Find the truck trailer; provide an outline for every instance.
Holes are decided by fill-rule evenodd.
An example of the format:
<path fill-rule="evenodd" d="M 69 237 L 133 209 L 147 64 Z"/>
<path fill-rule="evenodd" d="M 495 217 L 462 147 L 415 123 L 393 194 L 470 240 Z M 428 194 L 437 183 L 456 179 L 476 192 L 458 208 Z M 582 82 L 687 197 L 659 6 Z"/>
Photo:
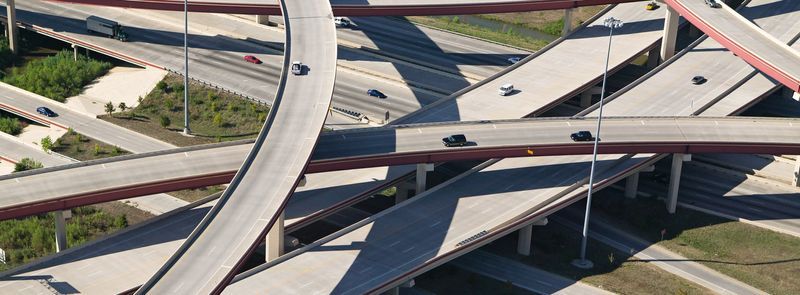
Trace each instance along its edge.
<path fill-rule="evenodd" d="M 111 20 L 106 19 L 95 16 L 89 16 L 86 20 L 87 29 L 89 32 L 93 32 L 105 35 L 111 38 L 113 38 L 124 42 L 127 41 L 128 37 L 127 33 L 125 33 L 122 26 L 116 22 Z"/>

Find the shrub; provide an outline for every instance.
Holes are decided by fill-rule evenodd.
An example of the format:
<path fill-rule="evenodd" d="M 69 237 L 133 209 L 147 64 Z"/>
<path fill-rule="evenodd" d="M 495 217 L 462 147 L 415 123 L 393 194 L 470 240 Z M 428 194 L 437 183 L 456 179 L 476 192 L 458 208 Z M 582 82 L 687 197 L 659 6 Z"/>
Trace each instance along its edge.
<path fill-rule="evenodd" d="M 127 104 L 126 106 L 125 102 L 120 102 L 118 106 L 118 108 L 119 108 L 121 112 L 125 112 L 127 108 Z"/>
<path fill-rule="evenodd" d="M 74 96 L 80 93 L 81 89 L 96 78 L 104 74 L 112 67 L 111 63 L 89 59 L 84 56 L 79 56 L 77 60 L 74 60 L 72 52 L 65 50 L 46 58 L 30 61 L 24 68 L 13 68 L 11 74 L 4 79 L 5 82 L 63 103 L 67 97 Z"/>
<path fill-rule="evenodd" d="M 116 110 L 113 103 L 109 101 L 109 102 L 105 104 L 105 112 L 110 116 Z"/>
<path fill-rule="evenodd" d="M 39 162 L 29 158 L 24 158 L 19 161 L 19 162 L 15 164 L 15 167 L 14 172 L 18 172 L 30 170 L 34 169 L 43 168 L 43 165 Z"/>
<path fill-rule="evenodd" d="M 218 127 L 222 126 L 223 122 L 222 121 L 222 117 L 220 113 L 216 113 L 213 118 L 213 122 L 214 126 Z"/>
<path fill-rule="evenodd" d="M 164 115 L 161 115 L 160 118 L 160 124 L 163 128 L 167 128 L 171 123 L 170 118 Z"/>
<path fill-rule="evenodd" d="M 0 119 L 0 132 L 8 133 L 9 134 L 13 135 L 17 135 L 21 133 L 22 129 L 20 122 L 17 118 L 3 117 L 1 118 Z"/>
<path fill-rule="evenodd" d="M 165 99 L 164 104 L 164 105 L 168 111 L 174 111 L 175 104 L 173 100 L 171 99 Z"/>
<path fill-rule="evenodd" d="M 53 149 L 54 145 L 52 140 L 50 136 L 48 135 L 40 140 L 40 144 L 43 151 L 48 152 L 48 153 Z"/>
<path fill-rule="evenodd" d="M 93 153 L 95 156 L 99 155 L 101 153 L 101 149 L 99 145 L 100 144 L 95 143 Z"/>
<path fill-rule="evenodd" d="M 156 84 L 156 88 L 164 92 L 168 85 L 167 84 L 163 79 Z M 141 104 L 141 100 L 140 98 L 140 102 Z"/>

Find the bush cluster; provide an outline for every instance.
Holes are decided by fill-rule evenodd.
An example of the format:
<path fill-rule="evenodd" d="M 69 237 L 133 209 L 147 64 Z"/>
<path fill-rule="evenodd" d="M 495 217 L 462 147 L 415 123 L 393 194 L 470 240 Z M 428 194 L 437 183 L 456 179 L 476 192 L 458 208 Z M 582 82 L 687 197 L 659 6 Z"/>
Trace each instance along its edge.
<path fill-rule="evenodd" d="M 68 51 L 61 51 L 54 56 L 36 60 L 30 62 L 22 68 L 13 68 L 10 74 L 4 78 L 5 82 L 63 103 L 66 98 L 79 94 L 83 87 L 98 77 L 104 75 L 112 66 L 110 62 L 99 61 L 80 56 L 75 61 L 72 53 Z"/>
<path fill-rule="evenodd" d="M 0 132 L 2 132 L 13 135 L 17 135 L 20 134 L 23 128 L 20 122 L 17 118 L 5 117 L 0 117 Z"/>
<path fill-rule="evenodd" d="M 6 251 L 7 268 L 12 267 L 49 254 L 55 252 L 55 237 L 54 217 L 51 213 L 20 219 L 8 220 L 0 222 L 0 248 Z M 67 222 L 67 243 L 69 247 L 73 247 L 107 232 L 127 227 L 127 218 L 123 215 L 115 217 L 101 211 L 93 207 L 78 207 L 73 210 L 73 218 Z"/>

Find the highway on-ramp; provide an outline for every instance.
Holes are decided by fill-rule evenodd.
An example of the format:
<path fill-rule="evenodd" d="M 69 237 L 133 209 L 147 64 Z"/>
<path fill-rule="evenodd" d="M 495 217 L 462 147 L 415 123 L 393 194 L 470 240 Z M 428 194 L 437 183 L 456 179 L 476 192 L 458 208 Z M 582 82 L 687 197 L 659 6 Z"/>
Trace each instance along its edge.
<path fill-rule="evenodd" d="M 336 36 L 332 13 L 327 1 L 281 1 L 287 33 L 283 68 L 277 94 L 270 115 L 252 149 L 234 178 L 217 203 L 179 249 L 152 278 L 139 289 L 137 293 L 165 294 L 170 293 L 217 293 L 221 292 L 276 221 L 303 174 L 329 110 L 336 72 Z M 289 74 L 292 61 L 300 61 L 304 64 L 299 75 Z"/>
<path fill-rule="evenodd" d="M 713 8 L 701 1 L 681 0 L 666 0 L 666 2 L 688 20 L 705 33 L 755 67 L 795 92 L 800 92 L 800 53 L 786 45 L 786 41 L 780 41 L 764 30 L 760 28 L 719 0 L 719 8 Z M 791 12 L 788 10 L 782 10 L 795 1 L 774 1 L 767 4 L 766 10 Z"/>

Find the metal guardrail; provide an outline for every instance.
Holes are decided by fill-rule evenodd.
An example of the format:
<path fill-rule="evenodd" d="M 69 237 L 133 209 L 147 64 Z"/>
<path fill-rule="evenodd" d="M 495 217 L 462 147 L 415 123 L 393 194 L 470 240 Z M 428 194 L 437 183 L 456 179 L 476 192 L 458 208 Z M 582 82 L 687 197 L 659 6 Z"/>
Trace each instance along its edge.
<path fill-rule="evenodd" d="M 189 79 L 190 79 L 203 85 L 209 87 L 239 96 L 251 101 L 262 105 L 271 107 L 272 104 L 264 100 L 259 99 L 248 95 L 243 93 L 237 92 L 221 86 L 217 84 L 207 81 L 190 76 L 189 75 Z M 182 77 L 184 76 L 182 72 L 170 68 L 164 67 L 165 70 L 171 73 L 178 75 Z"/>

